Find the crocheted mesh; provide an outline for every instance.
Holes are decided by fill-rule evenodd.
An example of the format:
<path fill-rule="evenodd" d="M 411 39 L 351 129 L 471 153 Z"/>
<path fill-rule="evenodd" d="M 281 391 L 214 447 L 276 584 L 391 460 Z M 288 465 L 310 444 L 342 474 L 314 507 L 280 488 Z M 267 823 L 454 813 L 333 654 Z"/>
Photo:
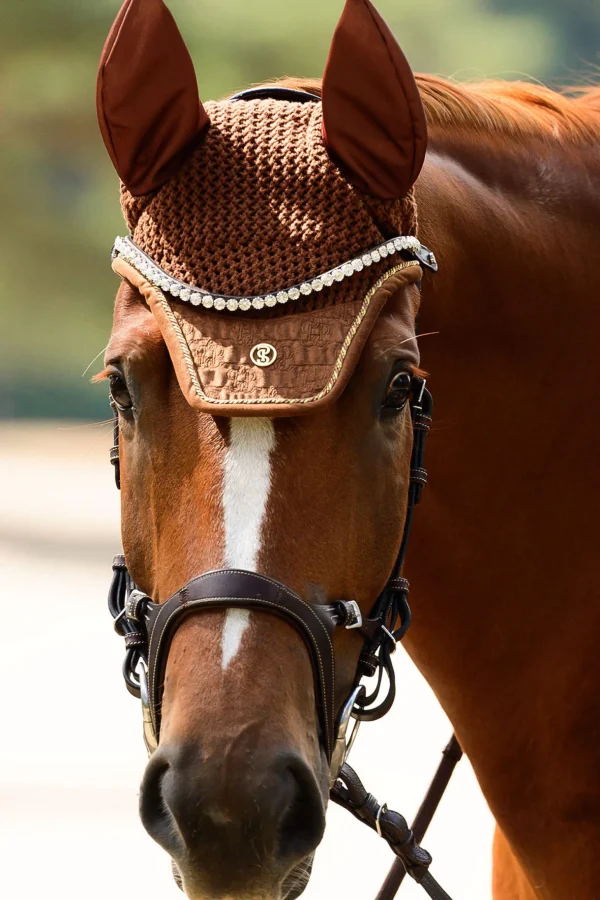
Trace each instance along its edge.
<path fill-rule="evenodd" d="M 171 276 L 214 294 L 249 295 L 273 293 L 312 278 L 360 254 L 391 236 L 416 233 L 416 214 L 412 194 L 400 201 L 383 201 L 366 196 L 351 186 L 328 156 L 321 134 L 321 104 L 265 99 L 211 102 L 205 105 L 212 124 L 200 144 L 179 171 L 158 191 L 135 199 L 122 185 L 121 198 L 124 215 L 135 243 Z M 355 276 L 295 302 L 294 308 L 313 309 L 357 298 L 389 267 L 390 261 L 383 260 Z"/>

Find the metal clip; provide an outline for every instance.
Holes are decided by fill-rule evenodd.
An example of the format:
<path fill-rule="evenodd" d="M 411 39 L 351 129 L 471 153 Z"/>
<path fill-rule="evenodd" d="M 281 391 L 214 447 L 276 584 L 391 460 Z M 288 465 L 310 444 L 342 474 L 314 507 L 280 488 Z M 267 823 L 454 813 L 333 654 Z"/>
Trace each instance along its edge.
<path fill-rule="evenodd" d="M 122 617 L 126 616 L 126 608 L 124 607 L 113 620 L 113 627 L 115 631 L 119 636 L 123 636 L 119 630 L 119 623 Z"/>
<path fill-rule="evenodd" d="M 385 625 L 381 624 L 381 628 L 384 633 L 390 638 L 393 643 L 393 648 L 390 653 L 393 653 L 396 651 L 397 643 L 396 639 L 394 635 Z"/>
<path fill-rule="evenodd" d="M 388 813 L 388 807 L 386 803 L 380 805 L 377 812 L 376 816 L 375 825 L 377 833 L 379 837 L 383 837 L 380 820 L 382 814 Z"/>

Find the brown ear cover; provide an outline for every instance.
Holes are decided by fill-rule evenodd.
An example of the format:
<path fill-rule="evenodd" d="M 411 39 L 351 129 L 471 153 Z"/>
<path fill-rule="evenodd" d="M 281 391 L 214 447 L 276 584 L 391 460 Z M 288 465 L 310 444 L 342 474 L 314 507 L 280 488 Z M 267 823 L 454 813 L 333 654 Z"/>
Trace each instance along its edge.
<path fill-rule="evenodd" d="M 347 179 L 362 191 L 383 199 L 397 199 L 406 195 L 416 180 L 424 160 L 427 142 L 426 119 L 419 91 L 409 64 L 388 26 L 368 0 L 346 0 L 345 7 L 334 35 L 323 81 L 323 137 L 330 154 Z"/>
<path fill-rule="evenodd" d="M 191 151 L 210 122 L 200 100 L 192 60 L 171 14 L 161 0 L 125 0 L 110 31 L 101 56 L 97 80 L 97 111 L 101 133 L 109 154 L 122 181 L 133 195 L 138 196 L 156 189 L 166 182 Z"/>

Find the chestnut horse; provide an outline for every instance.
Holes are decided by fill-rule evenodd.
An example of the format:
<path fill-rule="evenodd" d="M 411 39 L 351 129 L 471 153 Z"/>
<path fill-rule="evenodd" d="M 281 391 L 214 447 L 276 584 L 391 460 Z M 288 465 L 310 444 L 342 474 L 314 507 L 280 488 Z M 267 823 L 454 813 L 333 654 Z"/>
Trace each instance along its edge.
<path fill-rule="evenodd" d="M 393 38 L 367 0 L 349 0 L 336 33 L 324 82 L 288 80 L 278 86 L 323 97 L 323 145 L 333 163 L 323 187 L 326 203 L 317 230 L 325 244 L 332 222 L 343 231 L 328 184 L 342 175 L 383 240 L 389 236 L 388 205 L 409 195 L 401 210 L 403 226 L 414 228 L 418 209 L 418 238 L 436 251 L 440 274 L 423 273 L 418 332 L 440 332 L 428 339 L 422 361 L 436 394 L 436 423 L 427 448 L 432 477 L 414 526 L 406 569 L 414 597 L 414 622 L 404 642 L 407 649 L 448 713 L 498 824 L 494 853 L 494 900 L 588 900 L 599 893 L 600 768 L 597 759 L 600 603 L 595 603 L 600 481 L 596 474 L 600 428 L 594 417 L 597 366 L 594 291 L 600 287 L 595 245 L 600 220 L 600 90 L 569 97 L 530 84 L 487 83 L 462 86 L 421 75 L 415 83 Z M 193 398 L 183 358 L 168 328 L 196 329 L 191 355 L 197 368 L 203 309 L 184 311 L 184 290 L 171 306 L 135 267 L 122 259 L 114 261 L 122 278 L 104 372 L 119 410 L 123 545 L 132 579 L 155 601 L 164 601 L 196 575 L 225 566 L 275 577 L 313 604 L 333 598 L 357 600 L 367 614 L 392 572 L 403 528 L 412 434 L 405 397 L 397 398 L 398 373 L 412 373 L 419 364 L 414 328 L 418 303 L 417 277 L 397 274 L 333 402 L 285 414 L 267 406 L 213 411 Z M 150 834 L 174 857 L 188 896 L 197 900 L 295 897 L 324 828 L 329 772 L 318 727 L 312 668 L 304 642 L 278 617 L 243 609 L 216 609 L 188 617 L 173 635 L 164 677 L 159 743 L 142 782 L 141 816 Z M 183 42 L 160 0 L 127 0 L 112 31 L 101 69 L 99 110 L 105 140 L 123 182 L 124 207 L 134 237 L 147 210 L 144 237 L 163 248 L 156 262 L 175 278 L 182 278 L 174 220 L 182 240 L 204 226 L 195 204 L 202 191 L 179 192 L 162 220 L 153 199 L 168 196 L 180 167 L 217 133 L 225 105 L 201 106 Z M 277 238 L 307 254 L 304 278 L 318 275 L 318 245 L 305 249 L 287 188 L 275 173 L 266 184 L 256 182 L 256 204 L 277 220 Z M 224 216 L 239 217 L 244 248 L 252 250 L 263 225 L 203 160 L 205 215 L 216 194 Z M 335 635 L 337 712 L 354 683 L 361 643 L 355 631 Z M 252 138 L 252 153 L 270 139 L 274 174 L 287 131 L 276 122 Z M 244 134 L 277 102 L 295 108 L 299 98 L 253 100 Z M 218 321 L 223 333 L 242 334 L 234 312 L 208 312 L 202 323 Z M 222 248 L 218 218 L 213 246 L 198 240 L 194 262 L 202 272 L 207 255 Z M 277 319 L 253 312 L 246 329 L 298 320 L 286 312 Z M 228 149 L 233 163 L 251 151 L 232 142 Z M 257 366 L 272 363 L 272 348 L 256 352 Z M 216 363 L 203 357 L 205 379 L 216 378 Z M 429 130 L 426 156 L 422 102 Z"/>

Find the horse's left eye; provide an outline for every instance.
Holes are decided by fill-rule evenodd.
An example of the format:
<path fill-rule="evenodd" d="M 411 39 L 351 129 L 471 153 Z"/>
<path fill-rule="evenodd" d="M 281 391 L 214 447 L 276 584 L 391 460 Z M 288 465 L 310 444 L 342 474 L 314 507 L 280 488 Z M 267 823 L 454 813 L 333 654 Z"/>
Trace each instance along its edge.
<path fill-rule="evenodd" d="M 410 397 L 412 380 L 409 372 L 400 372 L 393 377 L 389 385 L 384 399 L 383 406 L 384 410 L 390 412 L 398 412 L 402 411 Z"/>

